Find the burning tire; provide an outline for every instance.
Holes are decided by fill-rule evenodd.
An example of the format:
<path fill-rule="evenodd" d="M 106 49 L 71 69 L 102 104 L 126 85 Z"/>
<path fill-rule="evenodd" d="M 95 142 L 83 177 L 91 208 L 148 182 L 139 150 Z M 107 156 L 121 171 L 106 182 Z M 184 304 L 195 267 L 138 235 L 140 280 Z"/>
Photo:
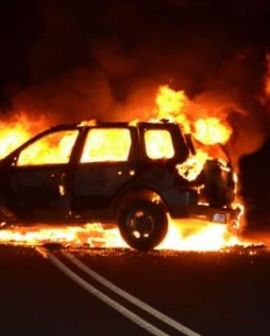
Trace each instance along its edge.
<path fill-rule="evenodd" d="M 147 201 L 138 201 L 133 203 L 132 203 L 126 207 L 120 216 L 119 222 L 119 226 L 120 232 L 124 240 L 133 248 L 146 251 L 152 249 L 162 242 L 166 235 L 168 230 L 168 223 L 166 213 L 164 209 L 158 204 Z"/>

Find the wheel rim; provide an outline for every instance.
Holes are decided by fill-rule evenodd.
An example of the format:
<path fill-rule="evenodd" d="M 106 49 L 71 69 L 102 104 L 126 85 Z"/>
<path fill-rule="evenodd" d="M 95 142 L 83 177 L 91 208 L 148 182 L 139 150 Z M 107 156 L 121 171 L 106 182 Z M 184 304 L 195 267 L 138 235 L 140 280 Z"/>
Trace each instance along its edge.
<path fill-rule="evenodd" d="M 155 221 L 153 215 L 148 211 L 144 209 L 136 209 L 129 215 L 126 221 L 126 227 L 127 231 L 132 238 L 136 240 L 146 240 L 150 238 L 152 233 L 153 233 L 155 225 Z"/>

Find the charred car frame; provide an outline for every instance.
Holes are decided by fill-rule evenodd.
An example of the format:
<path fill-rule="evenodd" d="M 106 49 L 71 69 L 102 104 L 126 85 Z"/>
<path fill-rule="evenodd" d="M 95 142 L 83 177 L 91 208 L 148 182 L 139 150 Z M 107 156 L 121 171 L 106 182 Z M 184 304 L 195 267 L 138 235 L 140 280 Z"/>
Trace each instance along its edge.
<path fill-rule="evenodd" d="M 230 225 L 235 221 L 239 213 L 238 209 L 232 209 L 235 185 L 231 167 L 225 167 L 217 160 L 208 160 L 196 178 L 190 181 L 177 171 L 177 165 L 184 163 L 189 157 L 194 156 L 196 151 L 190 137 L 185 135 L 177 124 L 164 122 L 131 124 L 125 123 L 99 123 L 95 125 L 63 125 L 51 128 L 36 136 L 15 150 L 0 162 L 1 221 L 27 223 L 35 222 L 44 223 L 84 223 L 88 221 L 117 222 L 122 236 L 131 247 L 143 250 L 152 249 L 161 242 L 167 233 L 168 224 L 167 213 L 173 218 L 198 218 Z M 55 150 L 53 159 L 35 160 L 42 154 L 36 151 L 37 144 L 50 138 L 51 151 Z M 65 149 L 64 159 L 56 152 L 60 142 L 53 139 L 67 136 L 73 141 L 62 145 Z M 112 141 L 111 133 L 123 135 Z M 107 141 L 106 148 L 101 150 L 102 141 Z M 148 136 L 152 137 L 152 143 L 148 149 Z M 124 152 L 119 154 L 119 147 Z M 158 145 L 156 140 L 162 142 Z M 163 139 L 166 143 L 162 144 Z"/>

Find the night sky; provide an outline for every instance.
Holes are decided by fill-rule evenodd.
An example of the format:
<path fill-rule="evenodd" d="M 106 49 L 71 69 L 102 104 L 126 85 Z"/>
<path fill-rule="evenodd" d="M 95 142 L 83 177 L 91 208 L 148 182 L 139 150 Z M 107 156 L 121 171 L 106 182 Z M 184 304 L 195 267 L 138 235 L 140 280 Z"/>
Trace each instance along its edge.
<path fill-rule="evenodd" d="M 248 219 L 251 226 L 270 226 L 270 139 L 270 98 L 265 93 L 264 88 L 267 69 L 266 56 L 270 47 L 270 1 L 213 1 L 157 0 L 132 1 L 116 0 L 107 1 L 35 0 L 17 1 L 10 0 L 0 2 L 0 38 L 1 42 L 0 59 L 0 114 L 9 116 L 23 110 L 35 117 L 44 115 L 58 122 L 68 122 L 94 117 L 105 120 L 125 120 L 138 116 L 141 104 L 147 106 L 158 85 L 169 83 L 175 89 L 184 89 L 191 99 L 202 102 L 212 100 L 221 102 L 235 131 L 229 147 L 232 155 L 238 159 L 245 155 L 240 164 L 243 195 L 248 206 Z"/>

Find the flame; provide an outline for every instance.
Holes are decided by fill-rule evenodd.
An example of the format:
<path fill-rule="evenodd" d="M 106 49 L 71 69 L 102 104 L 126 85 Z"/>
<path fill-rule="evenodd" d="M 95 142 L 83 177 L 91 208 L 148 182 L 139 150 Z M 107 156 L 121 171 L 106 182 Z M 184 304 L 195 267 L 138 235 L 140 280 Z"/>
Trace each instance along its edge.
<path fill-rule="evenodd" d="M 174 150 L 172 141 L 170 133 L 166 130 L 147 130 L 145 133 L 146 152 L 149 158 L 154 159 L 168 159 L 173 157 L 174 155 Z"/>
<path fill-rule="evenodd" d="M 202 171 L 205 163 L 206 161 L 209 157 L 204 151 L 200 150 L 198 150 L 195 155 L 191 156 L 185 161 L 181 164 L 176 165 L 176 168 L 180 176 L 181 176 L 189 181 L 194 181 L 199 175 Z"/>
<path fill-rule="evenodd" d="M 77 125 L 82 127 L 87 126 L 93 126 L 97 125 L 97 123 L 96 119 L 92 119 L 88 120 L 82 121 Z"/>
<path fill-rule="evenodd" d="M 121 237 L 118 228 L 114 227 L 106 230 L 102 224 L 96 223 L 94 224 L 87 224 L 83 226 L 66 227 L 62 228 L 56 227 L 41 227 L 27 228 L 17 227 L 0 231 L 0 242 L 7 244 L 11 243 L 16 245 L 33 246 L 38 246 L 50 242 L 63 244 L 65 246 L 73 247 L 108 248 L 128 248 L 128 246 Z M 232 247 L 236 245 L 245 247 L 251 244 L 251 242 L 241 240 L 227 230 L 226 226 L 213 223 L 208 223 L 198 220 L 175 221 L 169 218 L 169 231 L 164 241 L 156 248 L 159 250 L 199 251 L 217 251 L 223 249 Z"/>
<path fill-rule="evenodd" d="M 168 85 L 164 85 L 159 87 L 157 94 L 156 101 L 156 108 L 154 112 L 154 120 L 160 120 L 164 119 L 178 123 L 184 129 L 185 133 L 190 133 L 190 124 L 185 113 L 185 110 L 188 105 L 188 99 L 183 90 L 179 91 L 172 90 Z"/>
<path fill-rule="evenodd" d="M 110 129 L 100 129 L 92 129 L 88 134 L 82 155 L 81 162 L 93 162 L 116 161 L 127 161 L 131 145 L 131 136 L 129 130 L 125 129 L 118 128 Z"/>
<path fill-rule="evenodd" d="M 78 131 L 61 131 L 41 139 L 24 149 L 19 156 L 18 161 L 18 166 L 36 165 L 45 164 L 53 164 L 68 163 L 69 161 L 71 151 L 78 135 Z"/>
<path fill-rule="evenodd" d="M 99 223 L 94 223 L 92 224 L 87 224 L 83 226 L 53 227 L 39 226 L 30 228 L 22 227 L 15 227 L 11 229 L 2 229 L 0 232 L 0 242 L 5 243 L 12 243 L 16 245 L 36 246 L 51 242 L 55 243 L 60 243 L 64 245 L 70 245 L 74 247 L 78 246 L 101 247 L 109 248 L 114 247 L 123 247 L 127 248 L 128 246 L 121 237 L 117 227 L 106 229 Z"/>
<path fill-rule="evenodd" d="M 163 85 L 158 89 L 151 121 L 159 121 L 163 119 L 179 124 L 184 133 L 190 133 L 202 146 L 194 155 L 190 155 L 186 161 L 176 167 L 181 176 L 190 181 L 195 180 L 202 170 L 205 162 L 218 152 L 213 151 L 209 145 L 224 144 L 229 141 L 233 130 L 227 123 L 216 117 L 197 118 L 191 113 L 193 104 L 183 90 L 175 91 L 167 85 Z M 105 230 L 103 225 L 96 223 L 83 226 L 74 226 L 61 228 L 57 227 L 51 228 L 47 227 L 0 229 L 0 241 L 4 243 L 11 243 L 27 245 L 38 245 L 47 242 L 57 242 L 73 246 L 106 247 L 119 247 L 124 248 L 128 247 L 121 237 L 116 227 Z M 169 231 L 165 239 L 158 249 L 164 249 L 202 251 L 216 251 L 226 247 L 246 244 L 227 230 L 226 226 L 213 223 L 200 223 L 190 220 L 183 222 L 169 219 Z M 118 129 L 106 131 L 102 133 L 95 131 L 87 135 L 93 139 L 86 143 L 80 162 L 95 162 L 102 161 L 127 160 L 131 143 L 130 134 Z M 48 162 L 52 163 L 67 162 L 78 132 L 74 131 L 60 135 L 58 139 L 53 138 L 38 142 L 29 147 L 19 159 L 18 165 L 34 165 Z M 48 122 L 36 123 L 24 114 L 20 114 L 13 120 L 0 123 L 0 158 L 4 157 L 39 131 L 45 128 Z M 148 156 L 153 159 L 173 158 L 174 153 L 171 137 L 167 130 L 155 132 L 149 131 L 145 135 L 146 151 Z M 96 121 L 92 120 L 82 122 L 79 127 L 96 125 Z M 64 186 L 59 186 L 61 195 L 65 193 Z M 104 148 L 99 144 L 106 138 Z M 115 144 L 120 142 L 122 144 L 119 149 Z M 136 125 L 137 120 L 129 124 Z M 95 142 L 95 148 L 90 147 Z M 223 169 L 229 169 L 225 164 Z"/>
<path fill-rule="evenodd" d="M 12 151 L 16 149 L 23 144 L 33 136 L 42 130 L 46 127 L 48 127 L 48 123 L 43 116 L 37 119 L 30 118 L 26 113 L 22 112 L 13 117 L 12 119 L 7 119 L 0 122 L 0 160 L 9 155 Z"/>
<path fill-rule="evenodd" d="M 15 116 L 13 120 L 0 121 L 0 159 L 5 157 L 18 147 L 28 140 L 33 134 L 28 126 L 33 124 L 26 115 L 21 113 L 21 114 Z"/>
<path fill-rule="evenodd" d="M 171 89 L 168 85 L 165 85 L 160 87 L 156 98 L 156 103 L 158 110 L 158 116 L 160 119 L 167 118 L 170 116 L 176 116 L 182 112 L 185 106 L 186 101 L 187 99 L 185 94 L 184 91 L 175 91 Z"/>
<path fill-rule="evenodd" d="M 170 219 L 169 231 L 165 240 L 161 244 L 157 249 L 165 249 L 185 251 L 217 251 L 221 249 L 228 248 L 236 245 L 241 246 L 239 245 L 246 246 L 249 242 L 244 242 L 234 235 L 228 231 L 227 227 L 223 225 L 197 220 L 173 221 L 175 220 Z"/>
<path fill-rule="evenodd" d="M 264 92 L 267 98 L 269 98 L 270 96 L 270 54 L 269 52 L 266 56 L 266 73 L 264 87 Z"/>
<path fill-rule="evenodd" d="M 195 122 L 194 126 L 195 130 L 193 134 L 196 139 L 204 144 L 209 145 L 213 145 L 218 143 L 223 144 L 227 142 L 231 136 L 232 132 L 232 130 L 230 126 L 226 124 L 222 124 L 220 120 L 217 118 L 205 118 L 203 119 L 199 119 Z"/>
<path fill-rule="evenodd" d="M 20 145 L 27 141 L 29 139 L 30 135 L 24 128 L 21 124 L 15 125 L 11 125 L 7 127 L 4 126 L 6 125 L 1 124 L 0 127 L 0 139 L 4 139 L 4 141 L 1 141 L 0 150 L 0 159 L 4 158 L 5 157 Z"/>
<path fill-rule="evenodd" d="M 176 91 L 172 89 L 167 85 L 159 86 L 156 99 L 156 108 L 154 111 L 154 119 L 157 120 L 165 119 L 177 123 L 181 126 L 185 133 L 191 133 L 197 140 L 206 145 L 225 144 L 230 138 L 232 134 L 232 129 L 228 123 L 223 121 L 216 117 L 209 117 L 201 118 L 199 117 L 194 120 L 194 116 L 191 116 L 189 110 L 194 111 L 200 109 L 196 105 L 189 100 L 184 91 Z"/>

